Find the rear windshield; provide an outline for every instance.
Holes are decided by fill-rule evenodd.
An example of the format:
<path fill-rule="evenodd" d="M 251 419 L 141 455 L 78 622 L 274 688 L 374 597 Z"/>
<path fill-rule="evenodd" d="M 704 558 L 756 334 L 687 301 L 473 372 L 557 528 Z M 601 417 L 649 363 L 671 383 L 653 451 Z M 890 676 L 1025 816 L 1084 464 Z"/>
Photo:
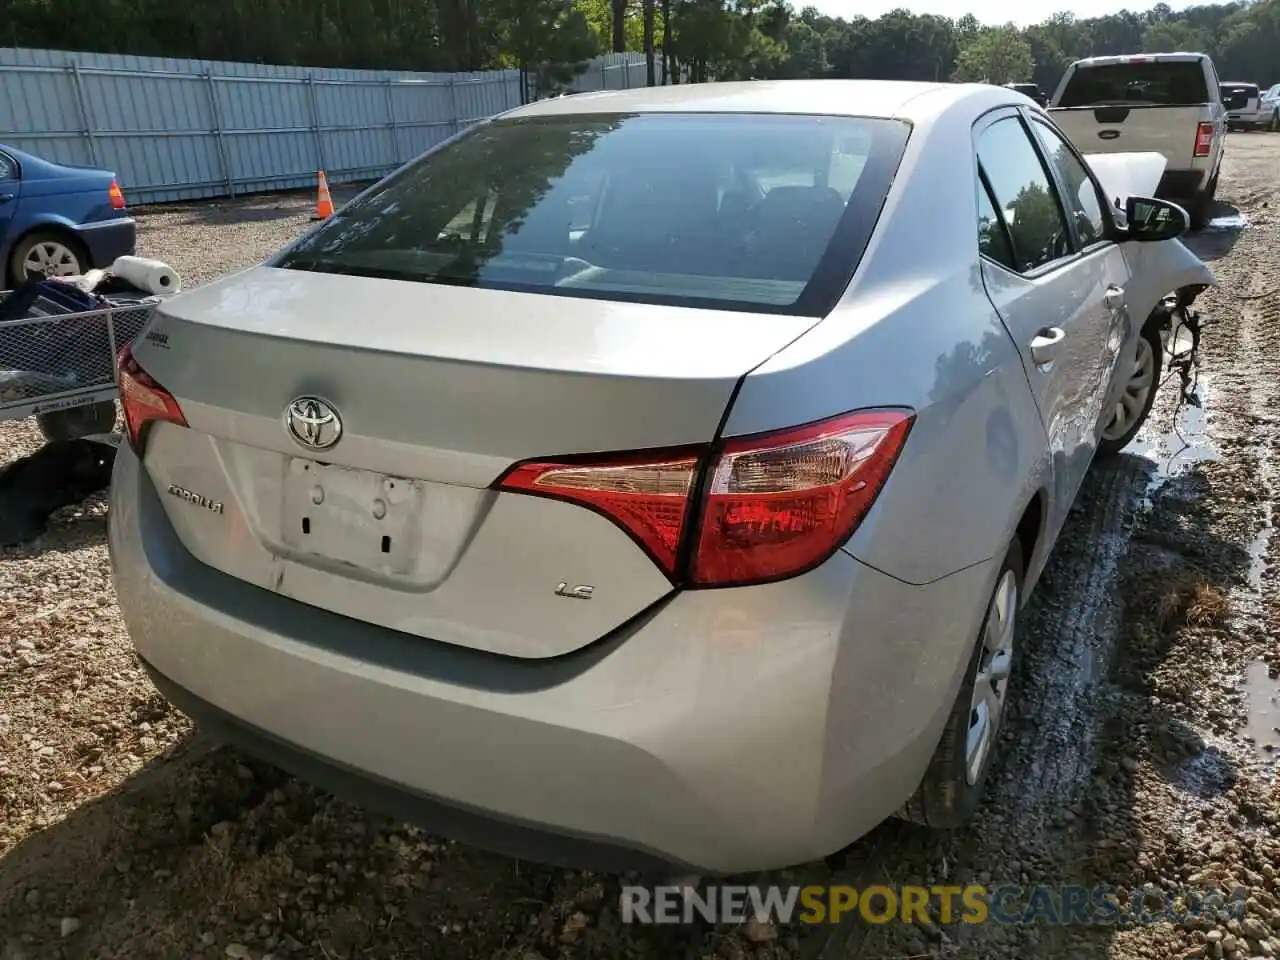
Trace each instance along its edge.
<path fill-rule="evenodd" d="M 273 261 L 283 268 L 564 295 L 812 315 L 827 313 L 847 284 L 877 219 L 909 134 L 906 125 L 893 120 L 750 114 L 640 114 L 531 118 L 485 123 L 385 180 Z"/>
<path fill-rule="evenodd" d="M 1058 106 L 1067 108 L 1112 104 L 1166 106 L 1192 106 L 1205 104 L 1211 100 L 1202 65 L 1197 61 L 1150 61 L 1079 67 L 1073 72 L 1062 94 Z"/>
<path fill-rule="evenodd" d="M 1229 109 L 1237 109 L 1247 105 L 1250 99 L 1259 97 L 1259 90 L 1256 85 L 1227 83 L 1220 85 L 1220 95 L 1225 106 Z"/>

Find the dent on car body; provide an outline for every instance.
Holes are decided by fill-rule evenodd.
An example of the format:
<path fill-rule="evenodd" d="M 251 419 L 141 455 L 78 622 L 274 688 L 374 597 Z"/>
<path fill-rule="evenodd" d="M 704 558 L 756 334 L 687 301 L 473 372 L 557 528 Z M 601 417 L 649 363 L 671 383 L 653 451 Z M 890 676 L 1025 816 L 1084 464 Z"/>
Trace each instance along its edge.
<path fill-rule="evenodd" d="M 1178 239 L 1153 243 L 1130 243 L 1125 245 L 1125 253 L 1132 275 L 1126 297 L 1130 314 L 1136 319 L 1145 319 L 1166 295 L 1189 286 L 1213 286 L 1216 281 L 1209 267 Z M 1109 154 L 1086 154 L 1085 159 L 1093 170 L 1108 197 L 1119 209 L 1123 209 L 1129 197 L 1150 197 L 1154 195 L 1167 164 L 1166 158 L 1156 151 Z"/>

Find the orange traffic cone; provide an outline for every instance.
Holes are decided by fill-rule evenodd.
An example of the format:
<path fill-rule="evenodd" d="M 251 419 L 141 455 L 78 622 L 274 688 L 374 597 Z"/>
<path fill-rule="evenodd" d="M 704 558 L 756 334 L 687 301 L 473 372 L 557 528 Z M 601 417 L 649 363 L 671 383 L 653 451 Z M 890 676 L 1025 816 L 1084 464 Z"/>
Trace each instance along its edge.
<path fill-rule="evenodd" d="M 315 215 L 311 219 L 315 221 L 326 220 L 334 214 L 334 208 L 329 189 L 325 172 L 321 169 L 318 173 L 318 195 Z"/>

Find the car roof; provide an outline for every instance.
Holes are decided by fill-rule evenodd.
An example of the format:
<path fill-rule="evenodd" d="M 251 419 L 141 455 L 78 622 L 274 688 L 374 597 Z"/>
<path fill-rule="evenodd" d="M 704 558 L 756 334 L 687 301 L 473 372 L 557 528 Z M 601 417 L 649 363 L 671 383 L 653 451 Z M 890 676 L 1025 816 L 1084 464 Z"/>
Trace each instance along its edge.
<path fill-rule="evenodd" d="M 988 85 L 865 80 L 782 80 L 689 84 L 590 92 L 540 101 L 508 111 L 503 118 L 566 116 L 589 114 L 666 113 L 750 113 L 846 116 L 901 119 L 914 123 L 927 122 L 932 116 L 966 102 L 984 105 L 984 110 L 1003 102 L 1020 104 L 1026 102 L 1010 96 L 1012 90 Z"/>

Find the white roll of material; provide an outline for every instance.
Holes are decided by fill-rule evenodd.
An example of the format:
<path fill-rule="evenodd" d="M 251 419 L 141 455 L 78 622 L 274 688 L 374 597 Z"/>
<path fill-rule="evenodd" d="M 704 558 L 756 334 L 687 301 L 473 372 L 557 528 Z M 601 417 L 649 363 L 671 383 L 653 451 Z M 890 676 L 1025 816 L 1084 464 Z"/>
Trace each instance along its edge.
<path fill-rule="evenodd" d="M 158 296 L 164 296 L 178 293 L 181 288 L 181 280 L 175 271 L 168 265 L 160 261 L 132 256 L 123 256 L 116 259 L 111 268 L 113 274 L 140 289 Z"/>

